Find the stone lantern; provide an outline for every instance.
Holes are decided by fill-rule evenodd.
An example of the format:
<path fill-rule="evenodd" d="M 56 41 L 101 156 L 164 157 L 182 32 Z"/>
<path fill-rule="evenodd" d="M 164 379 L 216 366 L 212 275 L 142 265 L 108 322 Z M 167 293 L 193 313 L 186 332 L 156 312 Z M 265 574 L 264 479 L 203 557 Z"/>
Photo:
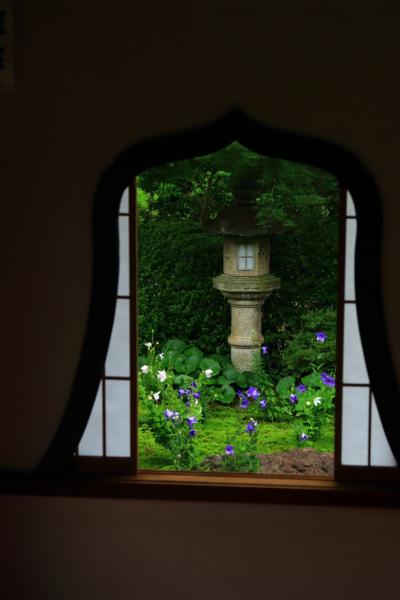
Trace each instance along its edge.
<path fill-rule="evenodd" d="M 269 272 L 270 243 L 265 229 L 257 224 L 256 208 L 250 200 L 254 193 L 242 190 L 236 192 L 236 201 L 235 205 L 222 209 L 215 219 L 210 219 L 202 225 L 208 232 L 224 235 L 223 256 L 223 273 L 213 279 L 213 286 L 220 291 L 228 301 L 231 307 L 231 331 L 228 341 L 231 347 L 231 362 L 238 371 L 253 371 L 264 339 L 261 332 L 262 305 L 274 289 L 280 288 L 280 280 Z"/>

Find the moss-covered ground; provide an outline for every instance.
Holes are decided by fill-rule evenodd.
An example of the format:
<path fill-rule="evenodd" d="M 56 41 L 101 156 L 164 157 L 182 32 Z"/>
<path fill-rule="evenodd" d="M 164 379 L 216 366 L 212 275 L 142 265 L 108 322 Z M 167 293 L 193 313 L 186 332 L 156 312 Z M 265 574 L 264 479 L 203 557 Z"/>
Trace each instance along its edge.
<path fill-rule="evenodd" d="M 199 452 L 204 458 L 224 454 L 225 446 L 231 442 L 232 437 L 238 426 L 238 422 L 243 422 L 243 429 L 250 415 L 238 413 L 237 409 L 227 406 L 211 406 L 205 421 L 197 427 L 196 445 Z M 257 453 L 264 454 L 286 451 L 299 447 L 298 436 L 295 430 L 293 421 L 285 422 L 268 422 L 258 420 Z M 171 453 L 156 442 L 149 427 L 145 425 L 139 429 L 139 469 L 144 470 L 169 470 L 173 467 Z M 301 447 L 311 446 L 318 451 L 331 453 L 334 449 L 334 421 L 322 427 L 318 441 L 302 443 Z"/>

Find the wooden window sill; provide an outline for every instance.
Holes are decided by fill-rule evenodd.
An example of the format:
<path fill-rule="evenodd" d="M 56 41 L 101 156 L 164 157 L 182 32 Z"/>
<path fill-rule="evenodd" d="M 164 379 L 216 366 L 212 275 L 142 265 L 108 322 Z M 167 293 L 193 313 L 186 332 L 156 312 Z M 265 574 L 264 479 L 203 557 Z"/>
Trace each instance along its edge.
<path fill-rule="evenodd" d="M 192 501 L 293 504 L 390 507 L 400 507 L 400 484 L 382 485 L 339 483 L 330 478 L 280 477 L 237 474 L 199 474 L 166 472 L 141 472 L 135 475 L 94 475 L 70 473 L 61 476 L 17 475 L 3 476 L 0 480 L 0 494 L 29 495 L 129 499 L 142 499 Z"/>

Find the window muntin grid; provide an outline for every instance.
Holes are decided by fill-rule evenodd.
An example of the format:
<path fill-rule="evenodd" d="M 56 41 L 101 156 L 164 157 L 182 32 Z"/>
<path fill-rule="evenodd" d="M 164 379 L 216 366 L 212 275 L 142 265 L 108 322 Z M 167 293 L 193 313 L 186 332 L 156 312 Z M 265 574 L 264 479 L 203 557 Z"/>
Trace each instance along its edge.
<path fill-rule="evenodd" d="M 126 188 L 122 196 L 118 216 L 119 242 L 119 273 L 115 315 L 106 361 L 93 408 L 83 436 L 78 447 L 78 456 L 105 457 L 131 457 L 131 354 L 130 324 L 131 312 L 130 269 L 130 231 L 129 188 Z"/>
<path fill-rule="evenodd" d="M 238 270 L 255 270 L 255 251 L 254 244 L 239 244 L 237 252 L 237 266 Z"/>
<path fill-rule="evenodd" d="M 355 252 L 357 232 L 357 219 L 355 207 L 351 196 L 348 191 L 346 195 L 344 282 L 343 317 L 342 400 L 341 443 L 340 464 L 346 466 L 371 467 L 396 467 L 397 464 L 387 440 L 376 405 L 367 370 L 360 336 L 356 302 L 355 281 Z"/>

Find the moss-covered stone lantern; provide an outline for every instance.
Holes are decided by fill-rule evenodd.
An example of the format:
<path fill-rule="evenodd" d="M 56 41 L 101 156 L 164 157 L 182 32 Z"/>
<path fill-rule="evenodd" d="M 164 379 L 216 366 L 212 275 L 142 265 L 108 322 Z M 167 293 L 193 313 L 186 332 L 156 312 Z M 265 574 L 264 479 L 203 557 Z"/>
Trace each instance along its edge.
<path fill-rule="evenodd" d="M 274 289 L 280 288 L 280 280 L 269 272 L 270 243 L 265 229 L 257 224 L 256 209 L 251 200 L 254 195 L 251 191 L 236 191 L 236 204 L 221 210 L 215 219 L 208 219 L 203 225 L 208 232 L 224 235 L 223 256 L 223 273 L 213 279 L 213 286 L 226 297 L 231 307 L 231 331 L 228 341 L 231 347 L 231 362 L 238 371 L 253 371 L 264 338 L 261 332 L 262 305 Z"/>

